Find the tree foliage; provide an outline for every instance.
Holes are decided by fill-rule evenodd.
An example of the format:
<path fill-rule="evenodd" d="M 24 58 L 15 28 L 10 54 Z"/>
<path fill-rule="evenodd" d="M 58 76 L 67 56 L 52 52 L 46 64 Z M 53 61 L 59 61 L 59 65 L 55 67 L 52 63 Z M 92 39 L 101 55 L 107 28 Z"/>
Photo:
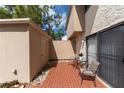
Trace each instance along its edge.
<path fill-rule="evenodd" d="M 54 6 L 50 6 L 46 5 L 42 6 L 34 5 L 6 5 L 0 8 L 0 18 L 29 18 L 35 23 L 40 26 L 40 27 L 46 31 L 47 31 L 48 35 L 49 35 L 54 39 L 58 39 L 58 37 L 62 37 L 64 34 L 60 26 L 61 20 L 62 22 L 61 18 L 63 18 L 58 14 L 54 14 L 50 15 L 49 12 L 50 9 L 54 9 L 56 7 Z M 53 26 L 55 29 L 55 27 L 58 28 L 58 32 L 54 32 Z M 44 28 L 45 26 L 45 30 Z"/>
<path fill-rule="evenodd" d="M 57 32 L 54 32 L 54 38 L 58 40 L 61 40 L 62 38 L 62 36 L 64 36 L 63 30 L 60 28 L 60 30 L 59 28 Z"/>

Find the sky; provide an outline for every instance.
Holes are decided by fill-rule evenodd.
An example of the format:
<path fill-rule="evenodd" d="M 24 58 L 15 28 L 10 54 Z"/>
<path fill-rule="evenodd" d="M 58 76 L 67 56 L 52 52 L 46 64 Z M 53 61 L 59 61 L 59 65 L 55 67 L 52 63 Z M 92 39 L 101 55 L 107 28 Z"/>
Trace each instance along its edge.
<path fill-rule="evenodd" d="M 60 25 L 60 28 L 61 26 L 63 30 L 66 34 L 65 30 L 66 20 L 67 19 L 68 7 L 67 5 L 55 5 L 55 8 L 50 10 L 49 13 L 49 14 L 53 15 L 51 14 L 60 14 L 58 15 L 62 16 L 62 21 Z M 54 27 L 52 28 L 56 30 L 54 31 L 57 31 L 56 27 Z"/>

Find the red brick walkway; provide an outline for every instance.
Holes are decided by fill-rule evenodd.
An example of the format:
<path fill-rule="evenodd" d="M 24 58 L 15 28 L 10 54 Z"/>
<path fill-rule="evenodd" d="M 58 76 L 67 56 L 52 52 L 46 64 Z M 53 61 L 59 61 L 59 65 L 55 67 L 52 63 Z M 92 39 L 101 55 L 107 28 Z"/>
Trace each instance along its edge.
<path fill-rule="evenodd" d="M 58 63 L 54 64 L 54 65 L 50 70 L 47 77 L 46 77 L 45 81 L 44 81 L 42 86 L 38 86 L 40 87 L 47 88 L 93 88 L 95 87 L 92 81 L 86 80 L 83 81 L 82 86 L 81 85 L 81 81 L 80 77 L 78 73 L 79 73 L 79 71 L 73 68 L 73 66 L 69 63 L 63 62 Z M 100 88 L 104 88 L 106 86 L 104 85 L 99 81 L 97 79 L 96 83 L 96 87 Z"/>

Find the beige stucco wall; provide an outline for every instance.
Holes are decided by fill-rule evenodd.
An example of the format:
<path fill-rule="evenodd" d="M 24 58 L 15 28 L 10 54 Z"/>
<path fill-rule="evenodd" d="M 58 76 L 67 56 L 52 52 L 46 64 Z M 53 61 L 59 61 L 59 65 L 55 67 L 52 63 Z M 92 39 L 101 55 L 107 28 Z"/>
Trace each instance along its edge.
<path fill-rule="evenodd" d="M 0 24 L 0 83 L 3 82 L 14 80 L 19 80 L 21 82 L 27 82 L 31 81 L 29 79 L 29 31 L 27 30 L 27 26 L 22 24 L 18 25 L 19 24 L 8 24 L 4 25 Z M 17 69 L 17 75 L 14 75 L 12 72 L 13 69 Z"/>
<path fill-rule="evenodd" d="M 87 12 L 86 14 L 85 21 L 86 25 L 85 27 L 86 31 L 86 35 L 92 34 L 101 30 L 105 28 L 110 27 L 110 26 L 118 23 L 122 21 L 124 21 L 124 6 L 120 5 L 101 5 L 99 6 L 91 6 Z"/>
<path fill-rule="evenodd" d="M 78 32 L 76 33 L 84 31 L 85 27 L 85 22 L 84 24 L 85 20 L 85 17 L 84 19 L 85 14 L 84 11 L 84 7 L 83 7 L 79 5 L 77 6 L 71 6 L 70 14 L 69 14 L 68 18 L 67 31 L 67 37 L 68 39 L 76 35 L 75 32 Z"/>
<path fill-rule="evenodd" d="M 50 58 L 53 59 L 68 59 L 73 56 L 74 56 L 74 51 L 72 45 L 70 41 L 52 41 L 50 47 Z"/>
<path fill-rule="evenodd" d="M 73 9 L 74 15 L 73 13 L 74 17 L 74 31 L 79 31 L 77 32 L 81 31 L 84 31 L 85 29 L 84 25 L 85 27 L 85 15 L 84 10 L 85 12 L 84 7 L 85 6 L 79 5 L 74 5 L 76 6 L 72 6 L 75 7 Z"/>
<path fill-rule="evenodd" d="M 70 16 L 68 21 L 67 32 L 67 38 L 69 38 L 72 34 L 74 31 L 74 12 L 73 14 L 74 7 L 72 7 L 72 10 L 70 12 Z"/>
<path fill-rule="evenodd" d="M 45 34 L 43 34 L 38 31 L 36 31 L 38 30 L 32 27 L 30 27 L 30 79 L 32 80 L 33 78 L 36 74 L 37 73 L 45 66 L 43 65 L 47 65 L 46 64 L 49 60 L 49 38 L 45 36 L 43 35 Z"/>
<path fill-rule="evenodd" d="M 85 16 L 85 36 L 87 36 L 94 33 L 99 32 L 99 31 L 109 27 L 113 25 L 121 22 L 124 21 L 124 6 L 122 5 L 100 5 L 98 6 L 92 5 L 86 13 Z M 86 43 L 85 41 L 84 48 L 80 51 L 84 51 L 83 52 L 86 56 Z"/>
<path fill-rule="evenodd" d="M 78 5 L 74 5 L 76 6 L 71 6 L 71 10 L 69 11 L 70 13 L 69 17 L 68 15 L 68 19 L 67 22 L 68 20 L 67 29 L 67 38 L 72 42 L 72 46 L 75 52 L 73 53 L 78 54 L 80 53 L 80 51 L 82 40 L 84 37 L 83 36 L 85 29 L 85 11 L 84 6 Z"/>
<path fill-rule="evenodd" d="M 85 14 L 85 17 L 84 14 L 84 6 L 72 6 L 72 10 L 70 12 L 70 16 L 68 16 L 69 19 L 68 20 L 67 29 L 68 39 L 75 34 L 75 37 L 74 37 L 69 40 L 73 40 L 72 41 L 76 39 L 76 53 L 78 53 L 82 51 L 83 51 L 86 56 L 86 45 L 85 43 L 83 49 L 81 49 L 81 44 L 80 46 L 81 42 L 80 41 L 85 38 L 85 37 L 89 35 L 97 32 L 103 29 L 111 26 L 120 22 L 124 21 L 124 6 L 120 5 L 92 5 Z M 80 36 L 82 34 L 80 33 L 75 33 L 75 31 L 84 31 L 84 30 L 80 28 L 85 28 L 85 31 L 84 36 L 83 34 L 81 39 Z M 85 18 L 85 22 L 84 20 Z M 77 34 L 81 34 L 79 35 Z M 83 25 L 80 25 L 81 24 Z"/>
<path fill-rule="evenodd" d="M 76 38 L 72 38 L 74 39 L 70 39 L 71 44 L 75 55 L 76 53 Z"/>
<path fill-rule="evenodd" d="M 79 33 L 76 38 L 76 54 L 82 53 L 81 52 L 82 47 L 83 49 L 82 45 L 82 41 L 84 38 L 84 33 Z"/>
<path fill-rule="evenodd" d="M 33 23 L 29 21 L 31 20 L 26 18 L 22 19 L 0 19 L 0 65 L 0 83 L 8 81 L 17 80 L 20 82 L 25 82 L 30 83 L 31 81 L 34 77 L 43 67 L 48 61 L 49 59 L 49 40 L 51 40 L 49 36 L 45 33 L 37 26 Z M 17 75 L 16 75 L 12 73 L 13 69 L 17 69 Z"/>
<path fill-rule="evenodd" d="M 90 6 L 90 7 L 86 13 L 85 16 L 85 36 L 89 34 L 90 34 L 90 33 L 92 29 L 93 23 L 94 25 L 94 20 L 95 20 L 98 7 L 99 6 L 94 5 L 92 6 Z"/>
<path fill-rule="evenodd" d="M 71 39 L 70 39 L 72 46 L 73 49 L 75 54 L 77 54 L 81 53 L 82 45 L 82 41 L 84 38 L 84 33 L 79 33 L 75 36 L 77 37 L 75 37 Z"/>

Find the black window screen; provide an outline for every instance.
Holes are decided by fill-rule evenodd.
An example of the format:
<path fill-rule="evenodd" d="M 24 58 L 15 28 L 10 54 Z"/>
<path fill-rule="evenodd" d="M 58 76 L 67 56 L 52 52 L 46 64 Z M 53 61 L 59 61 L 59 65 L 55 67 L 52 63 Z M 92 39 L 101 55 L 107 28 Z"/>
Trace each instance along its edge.
<path fill-rule="evenodd" d="M 111 85 L 111 86 L 116 87 L 124 87 L 124 26 L 120 26 L 115 28 L 114 28 L 108 31 L 100 33 L 100 39 L 99 46 L 100 48 L 99 53 L 99 60 L 101 64 L 99 72 L 99 75 Z"/>
<path fill-rule="evenodd" d="M 93 57 L 95 58 L 96 56 L 96 59 L 99 58 L 99 62 L 101 63 L 98 73 L 99 76 L 109 84 L 114 87 L 124 87 L 124 26 L 120 26 L 116 27 L 110 30 L 98 33 L 97 35 L 89 36 L 87 40 L 88 46 L 88 59 Z M 99 38 L 96 37 L 99 36 Z M 97 54 L 99 55 L 96 55 Z"/>

